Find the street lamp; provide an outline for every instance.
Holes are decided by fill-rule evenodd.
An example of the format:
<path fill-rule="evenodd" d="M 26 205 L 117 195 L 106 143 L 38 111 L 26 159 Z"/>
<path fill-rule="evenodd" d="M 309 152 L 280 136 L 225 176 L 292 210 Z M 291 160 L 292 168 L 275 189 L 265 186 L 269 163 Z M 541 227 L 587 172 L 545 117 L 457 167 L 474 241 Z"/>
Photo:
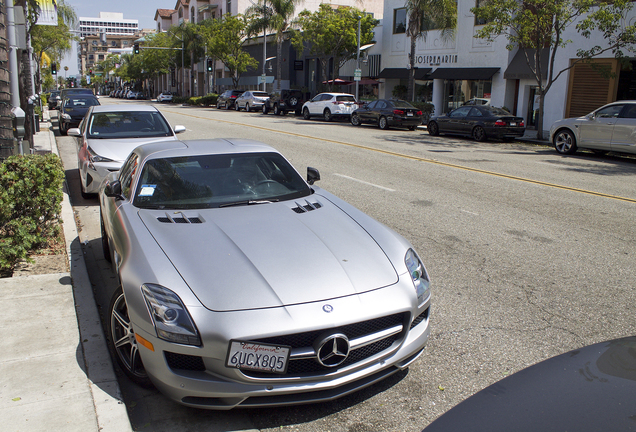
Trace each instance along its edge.
<path fill-rule="evenodd" d="M 356 69 L 354 73 L 354 79 L 356 84 L 355 89 L 355 94 L 356 102 L 359 102 L 359 82 L 360 78 L 356 75 L 360 69 L 360 49 L 361 27 L 361 20 L 362 16 L 359 15 L 358 18 L 357 41 L 357 50 L 356 65 Z"/>

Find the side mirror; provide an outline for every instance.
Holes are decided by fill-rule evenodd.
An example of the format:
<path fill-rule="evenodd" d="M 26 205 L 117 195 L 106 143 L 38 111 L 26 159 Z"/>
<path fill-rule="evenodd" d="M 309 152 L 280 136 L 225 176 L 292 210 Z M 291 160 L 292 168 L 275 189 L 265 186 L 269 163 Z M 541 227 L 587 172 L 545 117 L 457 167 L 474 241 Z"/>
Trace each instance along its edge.
<path fill-rule="evenodd" d="M 181 125 L 175 125 L 174 129 L 174 133 L 177 134 L 185 132 L 186 130 L 185 126 Z"/>
<path fill-rule="evenodd" d="M 319 172 L 316 168 L 308 167 L 307 170 L 307 180 L 308 184 L 313 185 L 315 182 L 320 180 L 320 176 Z"/>
<path fill-rule="evenodd" d="M 81 133 L 79 128 L 71 128 L 67 131 L 67 135 L 72 136 L 77 136 L 77 137 L 81 136 Z"/>
<path fill-rule="evenodd" d="M 123 198 L 121 194 L 121 184 L 119 180 L 114 180 L 114 181 L 107 183 L 104 188 L 104 194 L 108 197 L 112 197 L 117 199 L 121 199 Z"/>

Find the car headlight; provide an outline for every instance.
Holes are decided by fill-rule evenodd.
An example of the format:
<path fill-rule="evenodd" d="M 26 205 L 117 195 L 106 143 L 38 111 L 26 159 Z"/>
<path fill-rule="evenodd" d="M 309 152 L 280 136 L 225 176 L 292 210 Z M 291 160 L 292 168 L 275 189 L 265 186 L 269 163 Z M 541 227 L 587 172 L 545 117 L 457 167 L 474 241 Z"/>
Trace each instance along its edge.
<path fill-rule="evenodd" d="M 164 287 L 152 284 L 144 284 L 142 287 L 142 292 L 155 328 L 158 337 L 171 342 L 183 344 L 201 346 L 201 340 L 198 332 L 187 310 L 179 298 L 175 293 Z"/>
<path fill-rule="evenodd" d="M 71 116 L 70 115 L 66 113 L 63 113 L 61 114 L 63 119 L 70 120 L 71 118 Z"/>
<path fill-rule="evenodd" d="M 430 279 L 424 266 L 415 252 L 410 248 L 405 255 L 405 263 L 413 282 L 418 300 L 418 305 L 421 305 L 430 295 Z"/>
<path fill-rule="evenodd" d="M 94 150 L 90 147 L 88 147 L 88 151 L 90 155 L 90 161 L 93 162 L 112 162 L 114 161 L 110 159 L 105 157 L 100 156 L 94 152 Z"/>

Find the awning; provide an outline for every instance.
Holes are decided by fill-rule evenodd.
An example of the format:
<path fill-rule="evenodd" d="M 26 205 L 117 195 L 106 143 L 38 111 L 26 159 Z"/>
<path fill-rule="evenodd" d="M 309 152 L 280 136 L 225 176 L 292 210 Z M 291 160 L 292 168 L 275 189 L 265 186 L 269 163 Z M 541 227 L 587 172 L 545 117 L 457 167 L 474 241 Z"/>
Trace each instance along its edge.
<path fill-rule="evenodd" d="M 519 49 L 505 71 L 504 76 L 505 79 L 534 79 L 535 77 L 531 69 L 535 64 L 534 53 L 535 55 L 535 49 L 526 49 L 531 66 L 529 66 L 523 49 Z M 549 49 L 542 49 L 540 56 L 542 75 L 544 80 L 547 75 L 549 55 Z"/>
<path fill-rule="evenodd" d="M 378 78 L 393 79 L 408 79 L 410 70 L 405 68 L 384 68 L 378 76 Z M 426 76 L 432 69 L 430 68 L 416 68 L 415 73 L 415 79 L 420 80 L 427 79 Z"/>
<path fill-rule="evenodd" d="M 429 79 L 470 80 L 486 80 L 491 79 L 494 74 L 498 72 L 501 68 L 496 67 L 492 68 L 438 68 L 430 74 Z"/>

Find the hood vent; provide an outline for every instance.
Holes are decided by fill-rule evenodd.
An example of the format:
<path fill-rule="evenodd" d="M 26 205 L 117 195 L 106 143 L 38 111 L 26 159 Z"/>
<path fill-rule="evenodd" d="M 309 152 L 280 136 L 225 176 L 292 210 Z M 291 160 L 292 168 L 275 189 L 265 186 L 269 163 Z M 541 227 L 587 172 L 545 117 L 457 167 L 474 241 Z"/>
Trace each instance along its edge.
<path fill-rule="evenodd" d="M 158 217 L 157 220 L 162 223 L 190 224 L 198 224 L 203 223 L 202 219 L 197 216 L 189 217 L 182 213 L 178 213 L 172 216 L 167 213 L 165 217 Z"/>
<path fill-rule="evenodd" d="M 312 203 L 306 200 L 306 204 L 300 204 L 296 201 L 296 207 L 292 208 L 293 211 L 300 214 L 304 213 L 321 208 L 322 204 L 321 203 L 316 201 L 317 202 Z"/>

